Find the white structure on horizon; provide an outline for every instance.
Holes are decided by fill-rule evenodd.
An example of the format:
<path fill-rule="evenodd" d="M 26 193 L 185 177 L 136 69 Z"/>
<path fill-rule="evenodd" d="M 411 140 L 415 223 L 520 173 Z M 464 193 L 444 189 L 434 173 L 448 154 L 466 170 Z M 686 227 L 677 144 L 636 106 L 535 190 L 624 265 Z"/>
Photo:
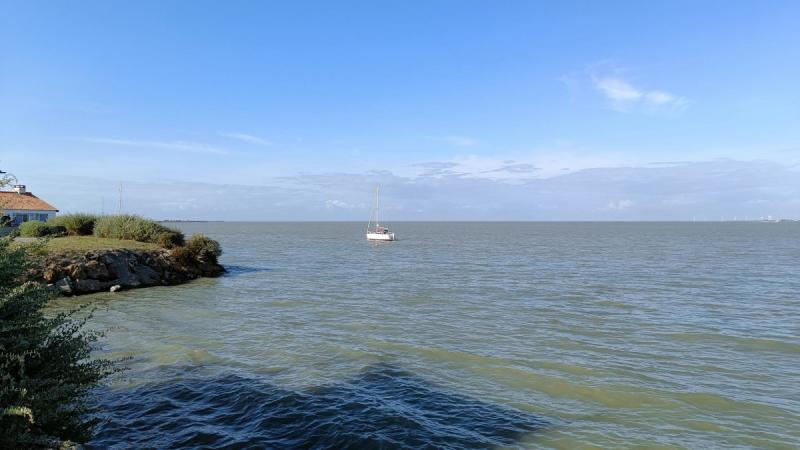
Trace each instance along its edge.
<path fill-rule="evenodd" d="M 1 215 L 6 215 L 10 217 L 15 225 L 30 221 L 46 221 L 51 218 L 56 216 L 58 210 L 47 202 L 39 198 L 32 193 L 27 191 L 25 185 L 18 184 L 13 186 L 12 191 L 0 191 L 0 209 Z"/>
<path fill-rule="evenodd" d="M 366 238 L 372 241 L 395 241 L 395 233 L 391 232 L 388 227 L 380 225 L 378 216 L 379 206 L 379 186 L 376 186 L 375 202 L 370 219 L 367 225 Z"/>

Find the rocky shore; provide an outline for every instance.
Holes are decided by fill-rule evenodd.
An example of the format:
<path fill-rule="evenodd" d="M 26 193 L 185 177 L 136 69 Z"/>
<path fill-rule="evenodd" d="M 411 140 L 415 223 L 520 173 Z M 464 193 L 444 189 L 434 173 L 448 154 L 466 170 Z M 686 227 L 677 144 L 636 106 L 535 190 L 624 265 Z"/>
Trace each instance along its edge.
<path fill-rule="evenodd" d="M 41 282 L 56 286 L 63 295 L 78 295 L 106 291 L 114 292 L 119 290 L 162 285 L 174 285 L 184 283 L 202 277 L 216 277 L 225 273 L 225 269 L 213 258 L 197 257 L 180 248 L 173 250 L 95 250 L 80 254 L 62 254 L 44 256 L 41 264 L 29 274 L 29 280 Z"/>

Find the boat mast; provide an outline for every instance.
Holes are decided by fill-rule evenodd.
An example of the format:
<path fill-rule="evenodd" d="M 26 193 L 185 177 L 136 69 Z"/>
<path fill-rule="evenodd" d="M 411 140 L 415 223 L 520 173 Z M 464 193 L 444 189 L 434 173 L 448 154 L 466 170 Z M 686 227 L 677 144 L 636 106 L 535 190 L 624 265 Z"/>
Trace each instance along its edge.
<path fill-rule="evenodd" d="M 379 187 L 380 186 L 376 185 L 376 196 L 374 205 L 370 213 L 367 229 L 367 233 L 371 232 L 372 228 L 373 228 L 372 223 L 374 222 L 376 228 L 379 224 L 378 223 L 378 191 Z"/>

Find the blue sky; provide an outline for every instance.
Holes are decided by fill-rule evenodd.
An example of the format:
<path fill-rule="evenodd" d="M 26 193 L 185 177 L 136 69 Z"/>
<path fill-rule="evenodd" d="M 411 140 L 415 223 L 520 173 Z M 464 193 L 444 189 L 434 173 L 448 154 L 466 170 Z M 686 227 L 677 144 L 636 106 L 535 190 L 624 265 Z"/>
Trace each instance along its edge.
<path fill-rule="evenodd" d="M 119 182 L 123 183 L 125 210 L 159 218 L 248 220 L 361 220 L 367 217 L 373 185 L 382 184 L 386 217 L 395 220 L 643 220 L 773 216 L 799 217 L 800 209 L 800 2 L 575 2 L 546 5 L 528 1 L 336 2 L 45 2 L 0 2 L 0 168 L 14 173 L 28 188 L 65 211 L 114 210 Z"/>

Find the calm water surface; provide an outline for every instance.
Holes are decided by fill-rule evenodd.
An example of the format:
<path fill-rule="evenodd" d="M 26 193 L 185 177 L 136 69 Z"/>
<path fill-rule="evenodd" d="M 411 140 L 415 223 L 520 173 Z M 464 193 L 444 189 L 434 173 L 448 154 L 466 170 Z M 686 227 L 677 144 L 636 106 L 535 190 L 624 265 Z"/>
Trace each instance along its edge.
<path fill-rule="evenodd" d="M 98 307 L 93 324 L 110 330 L 102 351 L 113 355 L 134 355 L 130 371 L 101 391 L 100 401 L 106 408 L 94 445 L 98 448 L 262 448 L 323 447 L 346 448 L 440 447 L 503 448 L 797 448 L 800 437 L 800 223 L 397 223 L 394 227 L 401 241 L 377 246 L 365 242 L 361 223 L 178 223 L 186 233 L 201 232 L 221 241 L 230 275 L 180 286 L 154 288 L 60 300 L 58 307 L 87 303 Z"/>

